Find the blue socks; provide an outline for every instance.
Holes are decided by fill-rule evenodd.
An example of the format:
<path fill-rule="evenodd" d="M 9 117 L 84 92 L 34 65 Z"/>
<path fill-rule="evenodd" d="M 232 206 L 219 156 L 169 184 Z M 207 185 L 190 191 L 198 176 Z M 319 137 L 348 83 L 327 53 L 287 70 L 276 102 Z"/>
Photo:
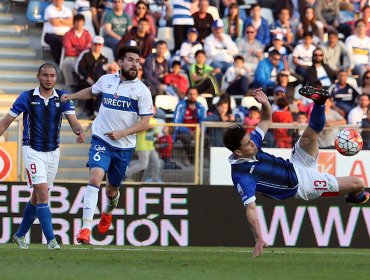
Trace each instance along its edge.
<path fill-rule="evenodd" d="M 37 204 L 37 210 L 36 212 L 43 232 L 45 237 L 46 237 L 48 243 L 55 238 L 53 231 L 52 222 L 52 218 L 50 209 L 48 204 L 46 203 L 44 204 Z"/>
<path fill-rule="evenodd" d="M 326 118 L 325 117 L 325 105 L 320 105 L 314 104 L 312 111 L 310 115 L 309 126 L 314 130 L 317 132 L 321 132 L 323 129 L 325 125 Z"/>
<path fill-rule="evenodd" d="M 36 206 L 32 205 L 29 200 L 24 210 L 23 217 L 22 221 L 18 230 L 15 235 L 19 237 L 24 237 L 29 230 L 37 216 L 36 213 Z"/>

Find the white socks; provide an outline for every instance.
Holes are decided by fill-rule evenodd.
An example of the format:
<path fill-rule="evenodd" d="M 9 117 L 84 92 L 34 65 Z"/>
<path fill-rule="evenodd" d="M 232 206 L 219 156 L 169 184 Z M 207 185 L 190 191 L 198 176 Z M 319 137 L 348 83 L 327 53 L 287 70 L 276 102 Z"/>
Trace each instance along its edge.
<path fill-rule="evenodd" d="M 118 203 L 120 196 L 120 192 L 118 192 L 118 194 L 115 198 L 111 200 L 107 197 L 106 198 L 106 203 L 107 201 L 106 206 L 104 212 L 104 213 L 109 214 L 115 209 L 118 204 Z"/>
<path fill-rule="evenodd" d="M 92 223 L 93 219 L 98 200 L 99 188 L 89 185 L 88 185 L 86 189 L 84 194 L 83 209 L 83 223 L 82 228 L 87 228 L 91 231 Z"/>

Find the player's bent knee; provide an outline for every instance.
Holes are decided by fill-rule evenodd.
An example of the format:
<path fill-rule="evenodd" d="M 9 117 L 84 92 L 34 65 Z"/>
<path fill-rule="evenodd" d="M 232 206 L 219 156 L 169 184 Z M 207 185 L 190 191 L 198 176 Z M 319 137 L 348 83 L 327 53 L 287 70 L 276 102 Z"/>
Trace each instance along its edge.
<path fill-rule="evenodd" d="M 353 191 L 358 192 L 363 191 L 365 187 L 365 184 L 362 178 L 357 177 L 353 177 L 352 183 L 352 187 Z"/>

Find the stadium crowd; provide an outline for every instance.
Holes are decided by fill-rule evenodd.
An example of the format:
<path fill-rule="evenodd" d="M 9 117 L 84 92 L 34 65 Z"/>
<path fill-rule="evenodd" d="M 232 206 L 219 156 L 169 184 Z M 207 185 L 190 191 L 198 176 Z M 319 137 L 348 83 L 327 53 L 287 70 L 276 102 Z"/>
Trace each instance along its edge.
<path fill-rule="evenodd" d="M 101 0 L 76 0 L 72 10 L 61 0 L 52 0 L 44 14 L 43 40 L 50 45 L 52 56 L 61 69 L 65 83 L 73 92 L 93 84 L 105 73 L 117 71 L 118 65 L 105 55 L 108 47 L 114 57 L 119 47 L 125 45 L 134 45 L 140 48 L 142 56 L 139 78 L 149 87 L 155 105 L 157 97 L 164 95 L 178 98 L 178 104 L 170 122 L 192 124 L 204 121 L 235 121 L 250 127 L 258 123 L 260 114 L 258 105 L 251 99 L 250 93 L 253 89 L 261 87 L 267 95 L 273 107 L 273 121 L 281 123 L 306 123 L 312 109 L 312 103 L 296 94 L 300 86 L 307 85 L 328 89 L 332 100 L 326 104 L 326 126 L 351 124 L 369 128 L 370 116 L 370 10 L 369 1 L 339 0 L 303 0 L 255 1 L 251 6 L 242 0 L 167 0 L 152 2 L 142 0 L 126 3 L 122 0 L 105 1 Z M 264 144 L 271 147 L 291 147 L 301 132 L 276 129 L 267 136 Z M 172 136 L 171 143 L 177 141 L 188 143 L 194 139 L 193 129 L 177 128 L 170 134 L 166 131 L 167 136 Z M 323 131 L 319 148 L 332 148 L 336 130 Z M 100 100 L 85 103 L 84 109 L 88 118 L 93 119 L 98 112 Z M 224 146 L 216 129 L 209 129 L 210 145 Z M 365 149 L 370 149 L 368 131 L 363 131 Z M 163 118 L 166 112 L 158 106 L 156 117 Z M 192 163 L 193 154 L 186 150 L 186 163 Z M 163 139 L 153 145 L 163 149 Z M 166 151 L 159 155 L 166 158 Z"/>

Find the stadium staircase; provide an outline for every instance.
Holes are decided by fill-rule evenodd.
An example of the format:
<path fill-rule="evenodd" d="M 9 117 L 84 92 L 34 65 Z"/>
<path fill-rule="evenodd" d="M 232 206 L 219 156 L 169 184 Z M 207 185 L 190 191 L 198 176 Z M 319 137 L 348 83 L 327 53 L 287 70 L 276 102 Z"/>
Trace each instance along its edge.
<path fill-rule="evenodd" d="M 1 118 L 8 112 L 10 107 L 21 92 L 34 88 L 38 85 L 36 74 L 39 66 L 47 61 L 51 62 L 51 57 L 50 53 L 45 53 L 43 60 L 41 57 L 41 50 L 40 39 L 42 26 L 36 26 L 28 23 L 25 16 L 27 7 L 24 3 L 13 3 L 11 10 L 5 8 L 0 4 L 0 116 Z M 66 121 L 63 125 L 63 131 L 61 141 L 61 152 L 60 167 L 57 178 L 63 181 L 80 179 L 87 180 L 89 171 L 85 168 L 90 139 L 90 136 L 84 144 L 77 144 L 75 135 L 71 131 L 69 125 Z M 8 130 L 7 137 L 9 141 L 17 141 L 17 126 L 13 125 Z M 64 86 L 58 83 L 57 88 L 61 88 Z M 85 128 L 89 129 L 89 124 L 84 124 Z"/>

